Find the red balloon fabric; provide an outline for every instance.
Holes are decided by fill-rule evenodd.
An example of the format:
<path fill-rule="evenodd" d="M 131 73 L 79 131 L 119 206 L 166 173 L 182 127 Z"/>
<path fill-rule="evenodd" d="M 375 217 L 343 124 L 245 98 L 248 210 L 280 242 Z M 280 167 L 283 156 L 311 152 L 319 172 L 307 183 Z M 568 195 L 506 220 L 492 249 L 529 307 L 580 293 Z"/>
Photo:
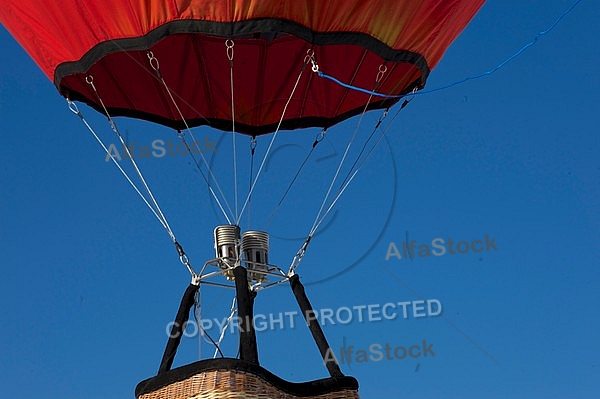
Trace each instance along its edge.
<path fill-rule="evenodd" d="M 482 6 L 485 0 L 187 0 L 108 0 L 66 1 L 44 0 L 3 0 L 0 9 L 0 21 L 21 44 L 65 97 L 86 103 L 103 113 L 102 107 L 91 85 L 92 81 L 110 114 L 144 119 L 178 129 L 188 126 L 206 125 L 230 131 L 235 115 L 235 131 L 255 136 L 275 131 L 283 114 L 281 129 L 293 129 L 312 126 L 327 127 L 360 113 L 368 103 L 370 109 L 390 107 L 398 98 L 374 97 L 320 77 L 312 70 L 313 60 L 320 70 L 346 84 L 391 95 L 405 94 L 424 85 L 430 70 L 438 64 L 444 52 Z M 231 71 L 233 75 L 233 94 L 235 114 L 232 114 Z"/>

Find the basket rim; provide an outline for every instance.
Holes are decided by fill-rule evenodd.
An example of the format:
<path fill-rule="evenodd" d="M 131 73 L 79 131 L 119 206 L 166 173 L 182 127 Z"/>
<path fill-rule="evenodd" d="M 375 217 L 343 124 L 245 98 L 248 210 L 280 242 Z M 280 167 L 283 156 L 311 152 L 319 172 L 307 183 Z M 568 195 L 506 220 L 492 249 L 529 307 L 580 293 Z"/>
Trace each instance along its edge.
<path fill-rule="evenodd" d="M 349 376 L 325 378 L 306 382 L 290 382 L 279 377 L 259 365 L 238 359 L 230 358 L 219 358 L 215 359 L 206 359 L 176 368 L 140 382 L 136 387 L 135 392 L 136 398 L 155 391 L 171 384 L 182 381 L 200 373 L 217 370 L 230 371 L 252 374 L 284 392 L 298 397 L 302 397 L 325 394 L 342 390 L 358 390 L 358 381 L 353 377 Z"/>

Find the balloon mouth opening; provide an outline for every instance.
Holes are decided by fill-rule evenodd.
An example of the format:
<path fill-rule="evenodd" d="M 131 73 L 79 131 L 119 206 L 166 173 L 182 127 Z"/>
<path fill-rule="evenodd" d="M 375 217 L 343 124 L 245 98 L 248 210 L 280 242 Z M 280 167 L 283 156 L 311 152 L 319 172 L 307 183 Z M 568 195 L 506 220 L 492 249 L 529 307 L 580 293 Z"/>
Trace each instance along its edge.
<path fill-rule="evenodd" d="M 316 32 L 290 21 L 265 19 L 230 23 L 189 20 L 168 22 L 141 36 L 118 38 L 98 43 L 76 60 L 59 63 L 54 70 L 54 83 L 61 95 L 73 101 L 80 101 L 105 114 L 104 105 L 111 115 L 142 119 L 179 130 L 204 125 L 229 132 L 232 124 L 231 100 L 227 94 L 232 70 L 235 82 L 235 125 L 238 133 L 256 136 L 271 133 L 278 129 L 291 130 L 313 127 L 329 127 L 361 113 L 366 105 L 370 109 L 386 109 L 399 101 L 393 98 L 369 98 L 368 94 L 350 90 L 321 77 L 312 69 L 308 51 L 324 73 L 347 84 L 374 91 L 375 77 L 383 64 L 387 70 L 375 91 L 386 95 L 399 96 L 423 87 L 430 70 L 424 55 L 409 50 L 392 48 L 376 38 L 360 32 Z M 304 71 L 284 117 L 280 120 L 300 71 Z M 162 78 L 167 83 L 181 113 L 176 109 L 161 83 Z M 233 60 L 229 60 L 227 41 L 235 42 Z M 101 101 L 86 81 L 90 76 L 94 79 Z"/>

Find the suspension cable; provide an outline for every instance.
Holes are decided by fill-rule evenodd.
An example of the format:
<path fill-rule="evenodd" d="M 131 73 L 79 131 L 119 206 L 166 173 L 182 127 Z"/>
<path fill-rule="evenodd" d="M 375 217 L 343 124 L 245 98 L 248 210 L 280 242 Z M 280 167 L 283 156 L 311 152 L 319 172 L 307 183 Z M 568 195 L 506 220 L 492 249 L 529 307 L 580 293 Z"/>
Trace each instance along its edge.
<path fill-rule="evenodd" d="M 105 105 L 94 83 L 93 76 L 88 74 L 86 77 L 86 81 L 92 88 L 108 119 L 111 128 L 123 146 L 123 148 L 132 164 L 135 171 L 143 185 L 156 211 L 163 223 L 172 241 L 176 243 L 177 241 L 169 224 L 166 218 L 148 185 L 135 160 L 118 129 L 116 124 Z"/>
<path fill-rule="evenodd" d="M 342 157 L 339 163 L 336 171 L 333 177 L 329 187 L 320 207 L 319 211 L 316 216 L 310 231 L 307 237 L 312 237 L 316 230 L 315 228 L 321 216 L 321 215 L 337 179 L 347 156 L 352 145 L 355 139 L 365 114 L 372 99 L 374 95 L 370 95 L 357 122 L 356 126 L 348 143 L 346 147 Z"/>
<path fill-rule="evenodd" d="M 160 67 L 158 59 L 154 55 L 152 51 L 147 51 L 147 56 L 151 66 L 157 74 L 158 79 L 160 80 L 184 125 L 186 131 L 190 136 L 194 142 L 197 142 L 189 126 L 172 94 L 171 90 L 164 79 L 160 71 Z M 202 152 L 200 152 L 200 156 L 206 168 L 210 178 L 214 181 L 216 187 L 230 213 L 234 215 L 219 184 L 208 163 Z M 208 186 L 210 192 L 217 203 L 228 223 L 231 224 L 231 220 L 225 211 L 225 210 L 218 197 L 212 188 L 210 181 L 203 173 L 201 173 Z M 194 161 L 198 169 L 202 172 L 201 167 L 194 154 L 187 142 L 184 135 L 179 135 L 188 150 L 188 152 Z"/>
<path fill-rule="evenodd" d="M 104 143 L 97 134 L 85 118 L 83 114 L 79 110 L 75 102 L 67 99 L 68 108 L 76 115 L 77 115 L 99 144 L 104 150 L 121 173 L 137 193 L 151 211 L 155 216 L 159 222 L 164 228 L 168 230 L 166 226 L 163 221 L 158 214 L 126 172 L 116 160 Z"/>
<path fill-rule="evenodd" d="M 260 176 L 264 166 L 275 140 L 277 137 L 288 107 L 291 101 L 306 67 L 312 56 L 312 50 L 308 50 L 307 55 L 304 60 L 304 63 L 300 71 L 290 94 L 289 98 L 287 100 L 278 123 L 276 129 L 272 135 L 272 137 L 268 147 L 262 160 L 256 176 L 251 186 L 247 197 L 242 207 L 239 215 L 236 221 L 236 226 L 239 222 L 239 219 L 242 215 L 249 201 L 258 180 Z"/>
<path fill-rule="evenodd" d="M 410 100 L 405 100 L 383 132 L 379 136 L 375 142 L 371 147 L 367 153 L 365 157 L 352 174 L 348 174 L 347 179 L 344 180 L 344 184 L 339 189 L 330 205 L 325 212 L 319 221 L 315 230 L 316 231 L 323 222 L 329 213 L 333 208 L 351 182 L 367 161 L 377 146 L 381 141 L 389 129 L 392 123 L 398 115 L 414 98 L 413 96 Z"/>
<path fill-rule="evenodd" d="M 321 215 L 322 210 L 324 206 L 329 195 L 329 190 L 320 210 L 317 216 L 305 243 L 303 245 L 304 248 L 308 243 L 322 222 L 346 189 L 358 171 L 358 169 L 353 172 L 351 169 L 345 179 L 344 178 L 345 182 L 338 191 L 334 197 L 334 199 L 323 215 Z M 363 90 L 349 85 L 341 84 L 349 90 L 358 90 L 370 95 L 367 103 L 358 121 L 357 128 L 360 124 L 370 102 L 374 95 L 381 96 L 381 94 L 376 92 L 376 90 L 384 73 L 387 71 L 387 67 L 384 65 L 380 65 L 373 91 Z M 313 72 L 317 73 L 318 76 L 325 78 L 317 65 L 315 69 L 315 65 L 313 62 Z M 402 109 L 406 106 L 407 102 L 405 102 L 400 109 L 396 114 L 392 120 L 393 121 L 400 111 Z M 339 167 L 345 158 L 348 147 L 347 147 Z M 334 181 L 340 171 L 338 166 L 338 172 L 336 172 L 336 177 L 334 177 Z M 350 145 L 356 133 L 356 129 L 351 141 L 349 144 Z M 305 254 L 300 249 L 298 253 Z M 292 265 L 290 271 L 294 265 L 294 261 L 292 261 Z M 416 91 L 416 87 L 413 91 L 413 96 Z M 302 257 L 296 262 L 299 263 Z M 374 147 L 373 147 L 369 153 L 371 153 Z M 330 188 L 334 185 L 332 181 L 332 185 Z M 402 95 L 397 97 L 403 97 Z M 382 95 L 385 97 L 387 95 Z M 361 166 L 365 163 L 363 162 Z M 464 8 L 466 5 L 463 5 Z"/>
<path fill-rule="evenodd" d="M 361 148 L 360 152 L 356 157 L 352 165 L 349 169 L 348 172 L 342 181 L 340 187 L 344 185 L 349 177 L 352 173 L 358 162 L 366 149 L 366 148 L 379 128 L 389 112 L 389 108 L 386 108 L 383 112 L 378 121 L 372 130 L 369 136 Z"/>
<path fill-rule="evenodd" d="M 249 184 L 248 183 L 249 190 L 252 184 L 253 178 L 255 151 L 257 145 L 257 141 L 255 136 L 252 136 L 250 140 L 250 148 L 251 152 L 250 163 Z M 250 221 L 251 219 L 250 214 L 251 206 L 250 208 L 251 202 L 251 194 L 249 191 L 248 197 L 248 202 L 247 223 L 248 229 L 250 226 Z"/>
<path fill-rule="evenodd" d="M 347 147 L 331 185 L 322 204 L 321 208 L 318 213 L 312 228 L 305 241 L 294 257 L 290 266 L 288 276 L 293 275 L 295 268 L 299 265 L 314 234 L 322 222 L 354 178 L 366 160 L 372 152 L 375 146 L 369 152 L 365 159 L 353 173 L 350 169 L 351 176 L 344 178 L 345 182 L 335 196 L 334 199 L 323 215 L 321 213 L 329 195 L 332 187 L 338 174 L 349 147 Z M 377 81 L 374 89 L 371 91 L 361 89 L 350 85 L 346 85 L 339 81 L 333 79 L 349 90 L 358 90 L 370 95 L 369 99 L 358 121 L 359 126 L 366 111 L 366 108 L 374 95 L 381 96 L 381 93 L 374 92 L 377 86 Z M 319 76 L 330 78 L 319 71 L 319 67 L 313 57 L 310 59 L 313 64 L 312 70 Z M 388 128 L 401 110 L 408 104 L 405 102 L 388 125 Z M 375 145 L 380 141 L 387 130 L 386 128 Z M 350 147 L 356 133 L 356 129 L 349 144 Z M 381 74 L 381 66 L 380 71 Z"/>
<path fill-rule="evenodd" d="M 374 135 L 379 128 L 389 112 L 389 108 L 388 107 L 380 117 L 376 125 L 369 136 L 361 149 L 352 166 L 345 177 L 340 186 L 340 190 L 337 191 L 335 198 L 339 197 L 338 193 L 339 194 L 343 187 L 347 186 L 348 180 L 355 175 L 357 170 L 361 169 L 365 162 L 370 156 L 371 153 L 381 140 L 385 133 L 382 133 L 369 150 L 367 154 L 356 170 L 354 169 L 358 163 L 368 144 L 372 139 Z M 392 120 L 396 118 L 399 112 L 407 106 L 415 97 L 413 97 L 404 101 L 399 110 L 396 114 Z"/>
<path fill-rule="evenodd" d="M 230 223 L 230 220 L 222 204 L 218 199 L 217 195 L 213 189 L 211 185 L 200 164 L 194 156 L 191 157 L 206 184 L 209 191 L 217 203 L 218 206 L 228 223 Z M 178 130 L 177 134 L 180 139 L 184 145 L 188 153 L 191 154 L 192 150 L 190 146 L 185 138 L 185 133 L 180 130 Z M 192 135 L 192 139 L 195 143 L 196 141 Z M 225 206 L 228 206 L 227 202 Z"/>
<path fill-rule="evenodd" d="M 374 94 L 370 94 L 357 123 L 336 170 L 322 203 L 307 237 L 298 251 L 293 258 L 288 271 L 288 277 L 293 275 L 303 258 L 312 239 L 322 222 L 333 207 L 354 176 L 342 187 L 341 192 L 338 191 L 328 208 L 323 212 L 332 190 L 351 147 L 355 139 L 365 114 Z M 373 91 L 375 91 L 387 69 L 384 65 L 379 67 L 378 73 L 376 77 Z M 320 69 L 313 56 L 311 57 L 312 67 L 313 72 L 318 73 Z"/>
<path fill-rule="evenodd" d="M 220 346 L 224 338 L 225 333 L 227 328 L 230 324 L 233 317 L 237 311 L 237 308 L 236 303 L 237 299 L 235 295 L 234 295 L 230 311 L 230 314 L 226 320 L 226 323 L 223 325 L 218 341 L 217 340 L 215 351 L 212 358 L 216 358 L 217 355 L 220 351 Z"/>
<path fill-rule="evenodd" d="M 135 160 L 133 155 L 122 137 L 114 120 L 108 111 L 94 83 L 93 75 L 87 75 L 85 80 L 92 88 L 108 119 L 111 128 L 118 138 L 137 175 L 149 197 L 151 203 L 156 215 L 162 223 L 176 248 L 179 256 L 180 261 L 188 270 L 192 277 L 192 282 L 196 284 L 199 283 L 199 277 L 195 272 L 191 264 L 187 255 L 180 244 L 177 240 L 174 233 L 169 224 L 163 212 Z"/>
<path fill-rule="evenodd" d="M 308 153 L 300 165 L 281 198 L 278 203 L 271 212 L 266 222 L 265 229 L 267 229 L 273 219 L 289 193 L 293 185 L 294 184 L 319 143 L 324 140 L 326 136 L 327 128 L 323 128 L 321 132 L 317 134 L 317 135 Z"/>
<path fill-rule="evenodd" d="M 202 320 L 201 315 L 201 297 L 198 290 L 196 297 L 194 313 L 194 318 L 199 330 L 201 330 L 200 335 L 208 344 L 214 345 L 219 354 L 224 358 L 224 355 L 220 347 L 211 336 L 208 331 L 206 331 L 202 325 L 201 320 Z M 199 342 L 199 359 L 201 359 L 201 342 Z"/>
<path fill-rule="evenodd" d="M 234 41 L 228 38 L 225 42 L 227 56 L 229 60 L 230 68 L 230 81 L 231 103 L 232 132 L 233 152 L 233 160 L 234 182 L 234 196 L 235 218 L 236 221 L 239 220 L 238 215 L 238 195 L 237 172 L 237 158 L 236 139 L 235 116 L 234 87 L 234 73 L 233 69 L 234 49 Z"/>
<path fill-rule="evenodd" d="M 299 176 L 304 167 L 317 146 L 325 137 L 327 129 L 325 127 L 317 136 L 315 139 L 309 152 L 301 164 L 288 186 L 277 206 L 278 207 L 281 205 L 287 196 L 291 188 Z"/>
<path fill-rule="evenodd" d="M 401 106 L 390 121 L 386 127 L 381 133 L 375 142 L 371 147 L 362 161 L 358 166 L 351 174 L 349 173 L 343 184 L 338 191 L 335 196 L 332 202 L 328 208 L 319 221 L 315 229 L 315 232 L 333 208 L 341 196 L 354 178 L 370 157 L 372 153 L 377 146 L 384 137 L 387 132 L 391 126 L 393 122 L 399 114 L 415 97 L 413 96 L 411 99 L 405 100 Z"/>
<path fill-rule="evenodd" d="M 199 285 L 198 289 L 195 294 L 195 299 L 194 304 L 193 315 L 197 326 L 199 327 L 201 318 L 202 307 L 201 300 L 202 302 L 201 291 L 202 285 Z M 200 333 L 198 336 L 198 360 L 202 359 L 202 338 Z"/>
<path fill-rule="evenodd" d="M 389 108 L 386 108 L 373 129 L 371 133 L 365 142 L 354 162 L 343 181 L 340 187 L 344 186 L 351 174 L 353 174 L 355 168 L 362 155 L 366 149 L 367 146 L 372 139 L 384 120 L 387 116 L 389 112 Z M 415 98 L 414 94 L 416 94 L 416 87 L 411 94 L 412 97 L 404 100 L 398 111 L 392 120 L 396 118 L 399 112 L 403 109 Z M 374 149 L 381 140 L 382 136 L 380 136 L 372 146 L 358 168 L 360 169 L 369 155 Z"/>
<path fill-rule="evenodd" d="M 302 260 L 311 241 L 313 236 L 309 235 L 305 240 L 300 248 L 293 258 L 289 268 L 287 278 L 294 276 L 295 270 L 299 265 Z"/>

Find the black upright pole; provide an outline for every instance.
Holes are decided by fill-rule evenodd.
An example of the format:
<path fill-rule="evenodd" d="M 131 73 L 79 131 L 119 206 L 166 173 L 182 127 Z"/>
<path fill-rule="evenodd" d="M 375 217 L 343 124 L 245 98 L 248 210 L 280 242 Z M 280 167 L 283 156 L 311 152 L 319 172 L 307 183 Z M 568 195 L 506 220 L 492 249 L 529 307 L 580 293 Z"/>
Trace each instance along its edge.
<path fill-rule="evenodd" d="M 292 290 L 310 330 L 313 337 L 318 347 L 322 357 L 329 372 L 332 377 L 343 377 L 344 375 L 341 371 L 337 362 L 322 330 L 320 325 L 316 319 L 314 311 L 306 295 L 304 287 L 300 281 L 298 275 L 294 275 L 289 279 Z"/>
<path fill-rule="evenodd" d="M 174 322 L 171 331 L 159 369 L 158 373 L 159 375 L 170 370 L 182 336 L 186 324 L 189 318 L 189 314 L 191 309 L 194 304 L 194 297 L 199 288 L 199 285 L 190 284 L 187 288 L 183 296 Z"/>
<path fill-rule="evenodd" d="M 255 294 L 250 292 L 248 285 L 247 272 L 245 268 L 241 266 L 237 266 L 233 270 L 235 281 L 240 333 L 239 349 L 240 351 L 240 359 L 259 365 L 256 336 L 253 321 L 253 305 Z"/>

